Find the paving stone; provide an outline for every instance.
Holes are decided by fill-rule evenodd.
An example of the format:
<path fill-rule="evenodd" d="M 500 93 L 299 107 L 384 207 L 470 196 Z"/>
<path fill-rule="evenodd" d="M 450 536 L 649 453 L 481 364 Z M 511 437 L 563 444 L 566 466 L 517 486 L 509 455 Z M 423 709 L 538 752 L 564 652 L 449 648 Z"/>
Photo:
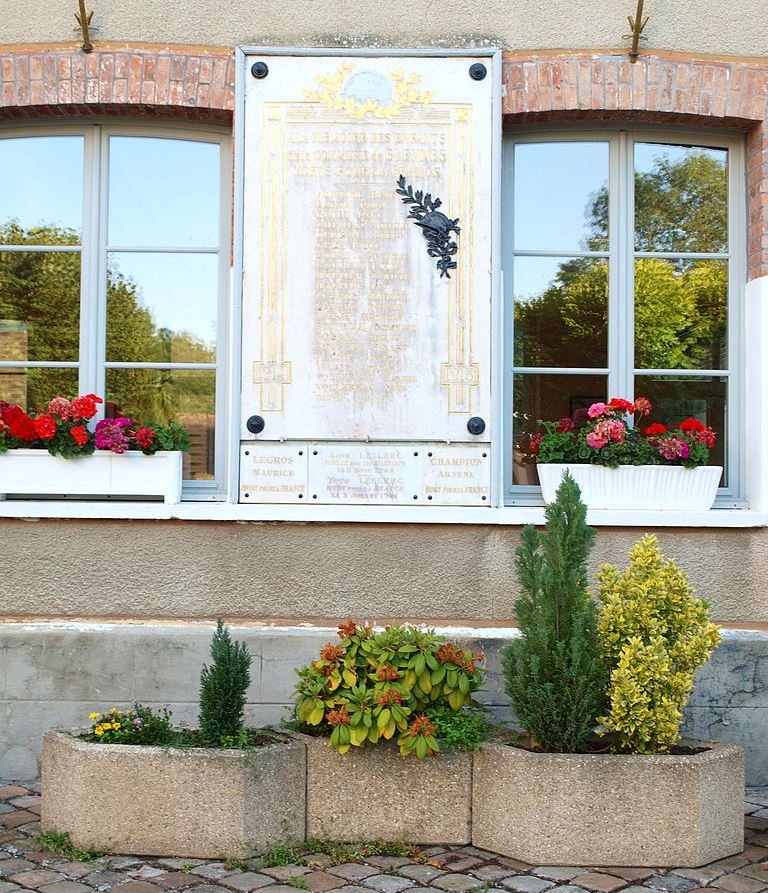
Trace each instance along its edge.
<path fill-rule="evenodd" d="M 36 868 L 34 862 L 24 859 L 14 858 L 0 862 L 0 877 L 6 877 Z"/>
<path fill-rule="evenodd" d="M 38 816 L 26 810 L 15 810 L 14 812 L 0 815 L 0 824 L 7 828 L 11 829 L 38 821 Z"/>
<path fill-rule="evenodd" d="M 363 864 L 353 863 L 346 863 L 328 868 L 328 872 L 345 880 L 354 881 L 360 880 L 380 873 L 378 868 Z"/>
<path fill-rule="evenodd" d="M 190 873 L 198 875 L 213 880 L 218 880 L 232 873 L 229 869 L 225 868 L 224 863 L 220 862 L 212 862 L 193 868 Z"/>
<path fill-rule="evenodd" d="M 508 867 L 516 871 L 520 871 L 525 872 L 535 867 L 529 863 L 507 857 L 495 858 L 495 861 L 499 865 Z"/>
<path fill-rule="evenodd" d="M 447 868 L 451 871 L 467 872 L 470 869 L 478 867 L 483 864 L 483 860 L 473 857 L 465 857 L 467 858 L 460 859 L 456 861 L 452 861 L 447 864 Z"/>
<path fill-rule="evenodd" d="M 556 893 L 587 893 L 583 888 L 568 884 L 557 886 Z"/>
<path fill-rule="evenodd" d="M 722 868 L 727 871 L 733 871 L 739 868 L 744 867 L 749 864 L 748 860 L 739 855 L 736 855 L 729 857 L 710 863 L 708 867 Z"/>
<path fill-rule="evenodd" d="M 345 885 L 327 892 L 330 893 L 368 893 L 368 888 L 355 885 Z M 270 888 L 270 893 L 272 890 L 278 888 Z M 406 888 L 409 890 L 415 888 Z"/>
<path fill-rule="evenodd" d="M 737 869 L 737 875 L 744 875 L 757 880 L 765 880 L 766 885 L 768 886 L 768 865 L 764 864 L 754 864 Z"/>
<path fill-rule="evenodd" d="M 193 867 L 204 864 L 205 860 L 201 859 L 187 858 L 162 858 L 157 860 L 157 864 L 175 870 L 187 869 Z"/>
<path fill-rule="evenodd" d="M 50 861 L 51 855 L 48 851 L 35 850 L 35 851 L 25 853 L 24 858 L 37 864 L 40 865 L 44 863 L 47 865 Z"/>
<path fill-rule="evenodd" d="M 397 873 L 401 876 L 420 883 L 428 884 L 435 879 L 446 873 L 444 868 L 440 868 L 424 864 L 412 864 L 401 867 Z"/>
<path fill-rule="evenodd" d="M 313 853 L 305 855 L 302 859 L 302 862 L 307 865 L 311 866 L 316 869 L 326 868 L 333 864 L 333 858 L 325 853 Z"/>
<path fill-rule="evenodd" d="M 750 833 L 747 824 L 745 819 L 745 839 L 747 844 L 768 847 L 768 833 Z"/>
<path fill-rule="evenodd" d="M 545 866 L 536 868 L 532 872 L 533 875 L 557 882 L 564 881 L 568 881 L 580 875 L 584 875 L 584 867 L 553 866 Z"/>
<path fill-rule="evenodd" d="M 392 856 L 386 855 L 378 856 L 366 857 L 366 862 L 372 865 L 383 869 L 398 868 L 409 864 L 413 861 L 407 857 Z"/>
<path fill-rule="evenodd" d="M 609 866 L 607 867 L 601 867 L 594 869 L 599 872 L 612 875 L 628 881 L 642 881 L 658 873 L 659 870 L 650 868 L 615 866 Z"/>
<path fill-rule="evenodd" d="M 0 814 L 10 813 L 15 811 L 15 807 L 0 801 Z"/>
<path fill-rule="evenodd" d="M 413 886 L 412 880 L 392 875 L 380 874 L 376 874 L 361 880 L 361 884 L 380 893 L 399 893 L 405 889 Z"/>
<path fill-rule="evenodd" d="M 0 799 L 8 799 L 28 795 L 29 791 L 26 787 L 22 787 L 15 785 L 4 785 L 0 787 Z"/>
<path fill-rule="evenodd" d="M 431 886 L 453 893 L 462 893 L 482 887 L 485 884 L 477 878 L 469 875 L 458 873 L 453 874 L 445 874 L 435 880 Z"/>
<path fill-rule="evenodd" d="M 153 883 L 160 885 L 167 889 L 176 889 L 189 886 L 198 883 L 197 878 L 185 872 L 165 872 L 153 878 Z"/>
<path fill-rule="evenodd" d="M 622 893 L 648 893 L 648 888 L 643 886 L 633 885 L 632 886 L 626 887 L 622 890 Z M 557 892 L 559 893 L 559 888 Z"/>
<path fill-rule="evenodd" d="M 626 880 L 608 874 L 592 871 L 584 872 L 582 869 L 582 872 L 567 879 L 572 881 L 574 885 L 596 893 L 612 893 L 626 885 Z"/>
<path fill-rule="evenodd" d="M 31 795 L 27 794 L 27 795 L 16 797 L 8 801 L 11 804 L 16 807 L 23 809 L 27 809 L 33 805 L 40 805 L 43 799 L 38 795 Z"/>
<path fill-rule="evenodd" d="M 725 874 L 725 869 L 712 866 L 705 866 L 698 868 L 694 868 L 676 869 L 671 872 L 673 875 L 682 877 L 694 881 L 700 886 L 705 886 Z"/>
<path fill-rule="evenodd" d="M 221 878 L 221 885 L 245 893 L 274 883 L 274 878 L 268 876 L 264 874 L 249 871 L 231 873 Z"/>
<path fill-rule="evenodd" d="M 81 883 L 73 881 L 61 881 L 38 888 L 44 893 L 91 893 L 91 888 Z"/>
<path fill-rule="evenodd" d="M 215 885 L 206 885 L 205 884 L 194 887 L 194 893 L 229 893 L 226 888 Z M 123 893 L 123 889 L 121 886 L 120 893 Z M 270 890 L 276 889 L 274 886 Z"/>
<path fill-rule="evenodd" d="M 128 867 L 132 867 L 142 863 L 142 859 L 136 857 L 126 856 L 109 856 L 96 860 L 94 864 L 98 864 L 116 870 L 121 870 Z"/>
<path fill-rule="evenodd" d="M 302 876 L 302 879 L 312 893 L 324 893 L 339 886 L 339 881 L 338 876 L 333 875 L 323 870 L 314 870 Z"/>
<path fill-rule="evenodd" d="M 502 886 L 517 893 L 541 893 L 552 888 L 553 884 L 540 878 L 529 876 L 517 876 L 506 879 L 500 882 Z"/>
<path fill-rule="evenodd" d="M 760 832 L 765 831 L 768 827 L 768 818 L 754 814 L 746 816 L 744 820 L 745 828 Z"/>
<path fill-rule="evenodd" d="M 0 831 L 0 845 L 6 843 L 10 842 L 15 841 L 21 838 L 22 836 L 19 832 L 13 831 L 7 830 L 9 831 Z"/>
<path fill-rule="evenodd" d="M 277 880 L 285 880 L 288 878 L 298 877 L 307 873 L 311 870 L 305 866 L 297 864 L 287 864 L 289 865 L 276 866 L 268 868 L 260 869 L 261 873 L 269 876 Z M 370 869 L 371 873 L 375 873 L 375 869 Z"/>
<path fill-rule="evenodd" d="M 645 882 L 645 886 L 658 890 L 667 891 L 667 893 L 688 893 L 701 885 L 693 881 L 685 878 L 672 875 L 662 876 L 657 875 L 650 878 Z"/>
<path fill-rule="evenodd" d="M 434 846 L 421 849 L 421 854 L 430 857 L 436 856 L 447 852 L 446 847 L 437 846 Z"/>
<path fill-rule="evenodd" d="M 486 883 L 492 884 L 497 881 L 511 876 L 510 869 L 494 865 L 485 865 L 479 868 L 470 870 L 469 874 Z"/>
<path fill-rule="evenodd" d="M 93 873 L 93 865 L 79 862 L 61 861 L 48 862 L 48 867 L 54 870 L 62 873 L 70 877 L 83 877 Z M 122 879 L 125 880 L 125 875 L 121 875 Z"/>
<path fill-rule="evenodd" d="M 15 833 L 19 834 L 19 839 L 15 840 L 12 845 L 12 849 L 15 855 L 24 854 L 26 859 L 28 853 L 31 859 L 33 853 L 37 853 L 39 849 L 36 843 L 35 843 L 23 834 L 23 829 L 18 829 Z"/>
<path fill-rule="evenodd" d="M 168 872 L 164 870 L 147 864 L 144 864 L 137 868 L 134 868 L 127 873 L 136 880 L 151 880 L 155 881 L 159 876 L 166 875 Z M 224 872 L 225 874 L 230 872 Z"/>
<path fill-rule="evenodd" d="M 22 872 L 9 877 L 9 881 L 26 888 L 35 888 L 58 881 L 66 880 L 66 876 L 58 872 L 44 869 L 37 869 Z"/>
<path fill-rule="evenodd" d="M 768 859 L 768 848 L 757 846 L 746 846 L 740 855 L 743 858 L 753 862 L 762 861 Z"/>
<path fill-rule="evenodd" d="M 161 888 L 148 882 L 140 881 L 129 881 L 129 882 L 120 886 L 120 893 L 159 893 Z M 204 889 L 200 886 L 199 890 Z"/>
<path fill-rule="evenodd" d="M 100 870 L 84 877 L 83 880 L 90 885 L 99 888 L 107 888 L 119 883 L 125 878 L 125 874 L 112 870 Z M 188 881 L 187 885 L 192 882 Z"/>
<path fill-rule="evenodd" d="M 738 874 L 727 874 L 715 880 L 709 886 L 724 890 L 730 891 L 730 893 L 758 893 L 768 887 L 768 878 L 764 878 L 760 880 Z"/>
<path fill-rule="evenodd" d="M 22 889 L 16 885 L 12 883 L 6 882 L 0 882 L 0 893 L 13 893 Z"/>

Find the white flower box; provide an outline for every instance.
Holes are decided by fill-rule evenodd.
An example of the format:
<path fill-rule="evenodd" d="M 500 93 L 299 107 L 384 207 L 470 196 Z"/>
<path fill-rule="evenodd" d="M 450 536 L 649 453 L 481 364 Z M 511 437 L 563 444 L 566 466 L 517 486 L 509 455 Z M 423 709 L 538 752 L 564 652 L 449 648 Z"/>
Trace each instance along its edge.
<path fill-rule="evenodd" d="M 182 451 L 159 451 L 150 457 L 139 451 L 127 451 L 122 454 L 96 450 L 92 455 L 69 459 L 50 455 L 46 450 L 28 449 L 12 449 L 0 456 L 0 498 L 10 495 L 115 496 L 163 496 L 165 503 L 178 503 L 181 495 L 182 477 Z"/>
<path fill-rule="evenodd" d="M 615 469 L 599 465 L 546 463 L 536 465 L 545 503 L 553 502 L 564 471 L 569 471 L 580 488 L 584 503 L 591 509 L 706 511 L 712 507 L 722 473 L 722 466 L 701 466 L 697 468 L 687 468 L 680 466 L 621 466 Z"/>

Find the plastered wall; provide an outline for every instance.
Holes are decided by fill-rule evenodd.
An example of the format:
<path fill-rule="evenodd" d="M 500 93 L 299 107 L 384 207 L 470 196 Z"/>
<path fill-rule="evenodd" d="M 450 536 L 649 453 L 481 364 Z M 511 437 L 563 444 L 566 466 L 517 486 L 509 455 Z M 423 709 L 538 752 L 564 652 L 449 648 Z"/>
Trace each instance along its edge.
<path fill-rule="evenodd" d="M 512 563 L 521 528 L 491 526 L 221 522 L 4 520 L 0 522 L 1 555 L 0 618 L 208 618 L 218 616 L 251 620 L 332 621 L 348 616 L 379 621 L 398 619 L 502 625 L 511 621 L 516 590 Z M 681 563 L 699 594 L 710 600 L 717 621 L 747 624 L 768 621 L 768 530 L 667 529 L 657 531 L 664 551 Z M 600 530 L 593 560 L 622 563 L 630 546 L 646 531 L 637 529 L 617 528 Z"/>
<path fill-rule="evenodd" d="M 260 0 L 198 0 L 174 3 L 163 0 L 128 0 L 118 3 L 107 0 L 89 0 L 88 9 L 92 9 L 95 41 L 142 41 L 234 45 L 243 44 L 405 46 L 436 45 L 455 46 L 490 43 L 513 49 L 566 47 L 595 48 L 623 46 L 622 37 L 628 31 L 627 16 L 635 12 L 636 0 L 465 0 L 391 0 L 383 4 L 359 0 L 297 0 L 289 4 Z M 765 56 L 765 0 L 646 0 L 648 46 L 688 52 Z M 0 18 L 0 43 L 47 42 L 73 40 L 75 0 L 5 0 Z"/>

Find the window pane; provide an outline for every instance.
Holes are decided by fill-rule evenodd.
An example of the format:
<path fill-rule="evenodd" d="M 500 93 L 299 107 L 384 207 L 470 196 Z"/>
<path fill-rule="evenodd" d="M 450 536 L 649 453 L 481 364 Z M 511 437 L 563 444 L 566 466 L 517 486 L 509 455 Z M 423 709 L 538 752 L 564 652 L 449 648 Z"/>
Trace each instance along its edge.
<path fill-rule="evenodd" d="M 597 375 L 575 375 L 519 374 L 514 376 L 513 393 L 513 484 L 538 484 L 535 460 L 529 451 L 530 435 L 540 430 L 538 422 L 568 417 L 579 420 L 584 418 L 588 408 L 592 403 L 607 400 L 607 377 Z"/>
<path fill-rule="evenodd" d="M 564 259 L 539 257 L 516 257 L 514 263 L 514 362 L 515 366 L 588 367 L 605 367 L 607 359 L 608 260 L 594 258 Z"/>
<path fill-rule="evenodd" d="M 641 420 L 642 428 L 656 421 L 672 428 L 688 417 L 694 417 L 714 430 L 717 436 L 716 446 L 710 451 L 710 460 L 708 464 L 726 466 L 727 446 L 727 426 L 728 416 L 727 401 L 728 379 L 723 377 L 676 378 L 672 376 L 639 376 L 635 377 L 635 396 L 646 396 L 651 402 L 653 409 L 650 416 Z M 727 467 L 720 485 L 727 486 Z"/>
<path fill-rule="evenodd" d="M 217 247 L 219 240 L 219 144 L 186 140 L 139 137 L 113 137 L 109 140 L 109 206 L 108 241 L 110 245 L 130 247 Z"/>
<path fill-rule="evenodd" d="M 23 360 L 65 362 L 78 360 L 80 304 L 80 278 L 81 252 L 12 252 L 0 250 L 0 360 Z"/>
<path fill-rule="evenodd" d="M 110 253 L 108 262 L 107 331 L 107 360 L 114 362 L 216 362 L 216 324 L 218 300 L 218 256 L 211 254 L 124 253 Z"/>
<path fill-rule="evenodd" d="M 38 409 L 44 409 L 53 397 L 60 396 L 71 398 L 78 395 L 78 370 L 74 368 L 10 368 L 0 366 L 0 400 L 21 406 L 27 412 Z"/>
<path fill-rule="evenodd" d="M 728 250 L 728 213 L 727 150 L 700 147 L 636 142 L 634 149 L 635 177 L 635 248 L 640 251 L 724 252 Z"/>
<path fill-rule="evenodd" d="M 644 258 L 635 261 L 635 364 L 637 368 L 676 369 L 723 369 L 728 367 L 727 332 L 728 298 L 728 265 L 725 260 L 691 261 Z"/>
<path fill-rule="evenodd" d="M 0 242 L 16 244 L 29 239 L 39 244 L 79 244 L 82 228 L 83 176 L 83 136 L 46 137 L 0 138 Z"/>
<path fill-rule="evenodd" d="M 601 251 L 608 248 L 608 185 L 609 143 L 592 141 L 520 144 L 515 147 L 514 166 L 514 250 Z"/>
<path fill-rule="evenodd" d="M 214 475 L 215 391 L 215 371 L 203 370 L 106 369 L 106 398 L 105 413 L 108 417 L 127 416 L 136 421 L 151 421 L 161 424 L 176 420 L 188 430 L 192 446 L 191 451 L 184 456 L 184 478 L 190 480 L 212 480 Z"/>

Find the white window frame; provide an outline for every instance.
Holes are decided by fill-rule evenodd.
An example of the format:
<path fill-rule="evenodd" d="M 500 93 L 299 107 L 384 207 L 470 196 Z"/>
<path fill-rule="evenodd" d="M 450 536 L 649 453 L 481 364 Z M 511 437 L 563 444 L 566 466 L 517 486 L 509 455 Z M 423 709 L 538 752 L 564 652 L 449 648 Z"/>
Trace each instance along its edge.
<path fill-rule="evenodd" d="M 731 134 L 675 128 L 661 130 L 639 127 L 604 127 L 568 130 L 560 128 L 505 133 L 503 152 L 502 235 L 502 267 L 506 268 L 504 278 L 504 503 L 509 506 L 543 505 L 540 487 L 512 484 L 513 374 L 607 375 L 609 396 L 626 397 L 633 394 L 635 374 L 668 374 L 683 378 L 703 376 L 729 378 L 727 409 L 729 420 L 727 455 L 729 473 L 728 486 L 719 489 L 714 508 L 742 508 L 746 507 L 744 444 L 745 331 L 744 320 L 744 287 L 746 275 L 746 210 L 744 140 Z M 678 257 L 724 259 L 729 262 L 728 349 L 728 370 L 635 369 L 633 360 L 634 344 L 634 261 L 636 257 Z M 569 367 L 560 368 L 513 366 L 513 261 L 515 256 L 580 257 L 609 258 L 608 333 L 608 366 L 595 368 Z M 609 144 L 609 242 L 607 251 L 514 251 L 514 147 L 519 144 L 592 141 Z M 724 148 L 728 150 L 728 249 L 727 253 L 641 252 L 634 251 L 634 179 L 631 173 L 635 142 Z"/>
<path fill-rule="evenodd" d="M 218 501 L 226 499 L 228 476 L 229 399 L 231 320 L 229 295 L 230 289 L 232 164 L 232 140 L 228 129 L 198 125 L 184 126 L 147 125 L 143 123 L 118 123 L 111 119 L 98 119 L 83 125 L 30 124 L 20 127 L 9 124 L 0 127 L 0 138 L 14 138 L 78 136 L 83 138 L 83 220 L 80 246 L 64 248 L 81 254 L 80 313 L 80 340 L 78 361 L 20 361 L 11 365 L 18 367 L 79 368 L 79 393 L 104 394 L 107 368 L 186 369 L 210 369 L 216 373 L 216 415 L 214 449 L 214 480 L 185 480 L 181 499 L 189 501 Z M 129 363 L 106 361 L 106 299 L 108 254 L 116 250 L 127 252 L 218 254 L 217 341 L 216 363 Z M 109 201 L 109 140 L 113 135 L 213 143 L 220 146 L 218 246 L 177 248 L 164 246 L 110 245 L 106 242 Z M 1 250 L 24 250 L 24 246 L 0 246 Z"/>

